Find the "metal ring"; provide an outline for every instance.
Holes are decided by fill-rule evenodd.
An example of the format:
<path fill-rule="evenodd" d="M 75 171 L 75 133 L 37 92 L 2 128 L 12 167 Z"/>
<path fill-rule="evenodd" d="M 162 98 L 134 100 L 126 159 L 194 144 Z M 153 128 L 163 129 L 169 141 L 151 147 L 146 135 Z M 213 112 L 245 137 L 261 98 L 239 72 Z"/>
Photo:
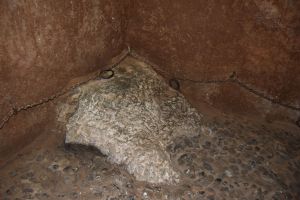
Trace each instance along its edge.
<path fill-rule="evenodd" d="M 179 91 L 180 89 L 180 84 L 178 80 L 174 78 L 170 79 L 169 82 L 170 87 L 172 87 L 174 89 Z"/>
<path fill-rule="evenodd" d="M 110 69 L 109 70 L 105 70 L 100 72 L 100 78 L 105 79 L 109 79 L 113 77 L 114 75 L 114 71 Z"/>

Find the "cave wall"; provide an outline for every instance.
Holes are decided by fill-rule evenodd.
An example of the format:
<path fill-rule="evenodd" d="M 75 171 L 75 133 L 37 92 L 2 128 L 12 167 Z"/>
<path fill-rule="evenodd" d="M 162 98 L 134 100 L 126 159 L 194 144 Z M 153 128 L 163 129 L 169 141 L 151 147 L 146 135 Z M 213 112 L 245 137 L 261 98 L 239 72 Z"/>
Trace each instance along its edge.
<path fill-rule="evenodd" d="M 64 88 L 69 81 L 75 77 L 86 75 L 104 66 L 115 56 L 121 53 L 124 48 L 124 40 L 126 24 L 124 7 L 122 1 L 114 0 L 36 0 L 32 1 L 16 0 L 0 0 L 0 120 L 13 108 L 29 104 L 51 96 Z M 50 121 L 54 113 L 54 106 L 50 102 L 48 105 L 22 112 L 0 130 L 0 164 L 5 160 L 7 156 L 12 154 L 34 139 L 46 126 L 51 133 Z"/>
<path fill-rule="evenodd" d="M 300 1 L 255 0 L 247 1 L 226 0 L 220 1 L 172 0 L 157 0 L 147 1 L 127 0 L 123 1 L 113 0 L 63 0 L 49 1 L 0 0 L 0 120 L 11 108 L 29 104 L 50 96 L 63 89 L 70 80 L 90 73 L 106 65 L 128 45 L 138 54 L 159 66 L 166 78 L 176 77 L 197 80 L 213 80 L 226 79 L 235 71 L 238 78 L 253 88 L 281 102 L 299 107 L 300 99 Z M 184 81 L 181 85 L 181 90 L 196 107 L 203 100 L 226 112 L 255 115 L 261 112 L 271 112 L 275 110 L 265 110 L 264 103 L 234 84 L 197 84 Z M 52 123 L 55 119 L 55 103 L 51 102 L 28 111 L 21 112 L 0 130 L 0 165 L 11 155 L 30 142 L 45 129 L 51 134 Z M 285 110 L 277 110 L 280 114 Z"/>
<path fill-rule="evenodd" d="M 177 77 L 185 79 L 202 80 L 222 80 L 227 78 L 235 71 L 238 78 L 251 87 L 267 96 L 283 103 L 298 107 L 300 102 L 300 1 L 258 0 L 245 1 L 227 0 L 220 1 L 214 0 L 188 0 L 184 1 L 176 0 L 162 0 L 142 1 L 132 0 L 127 37 L 127 43 L 140 55 L 159 66 L 171 77 Z M 252 95 L 243 89 L 233 84 L 214 84 L 206 85 L 187 82 L 181 82 L 184 88 L 183 92 L 193 103 L 203 100 L 226 112 L 234 112 L 240 114 L 263 114 L 273 112 L 276 106 L 270 105 Z M 268 104 L 269 108 L 264 110 L 259 105 L 263 103 Z M 283 113 L 281 108 L 275 112 Z"/>

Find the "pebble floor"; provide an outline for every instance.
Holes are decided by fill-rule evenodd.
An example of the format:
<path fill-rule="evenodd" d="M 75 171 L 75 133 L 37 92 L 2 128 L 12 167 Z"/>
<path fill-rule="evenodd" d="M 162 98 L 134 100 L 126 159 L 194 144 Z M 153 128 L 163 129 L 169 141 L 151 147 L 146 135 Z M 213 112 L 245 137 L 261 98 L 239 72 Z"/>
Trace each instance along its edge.
<path fill-rule="evenodd" d="M 66 147 L 63 143 L 63 132 L 58 127 L 42 135 L 13 160 L 0 169 L 0 200 L 21 199 L 123 199 L 129 200 L 140 199 L 205 199 L 209 200 L 236 199 L 241 200 L 245 199 L 256 200 L 268 199 L 281 200 L 300 199 L 300 130 L 297 126 L 247 121 L 228 116 L 220 118 L 212 118 L 205 121 L 208 130 L 198 136 L 176 138 L 168 148 L 175 166 L 181 173 L 181 182 L 177 185 L 153 185 L 137 181 L 120 166 L 110 164 L 103 155 L 94 149 L 77 146 Z"/>

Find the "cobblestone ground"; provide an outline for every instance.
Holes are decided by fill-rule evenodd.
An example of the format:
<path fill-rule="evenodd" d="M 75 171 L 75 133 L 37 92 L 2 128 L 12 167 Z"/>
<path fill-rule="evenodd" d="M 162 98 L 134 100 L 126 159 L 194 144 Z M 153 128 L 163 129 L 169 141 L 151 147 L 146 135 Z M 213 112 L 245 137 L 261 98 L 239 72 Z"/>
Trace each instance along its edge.
<path fill-rule="evenodd" d="M 27 199 L 122 199 L 130 200 L 139 199 L 190 199 L 221 200 L 225 199 L 232 200 L 259 200 L 266 199 L 283 200 L 300 199 L 300 128 L 292 124 L 275 122 L 270 123 L 228 115 L 207 115 L 203 113 L 203 126 L 207 128 L 198 135 L 177 137 L 166 147 L 171 156 L 172 165 L 180 172 L 180 182 L 175 185 L 154 185 L 144 182 L 139 182 L 121 166 L 110 164 L 105 156 L 95 150 L 81 146 L 65 146 L 63 142 L 65 132 L 59 125 L 54 129 L 44 133 L 29 146 L 24 149 L 16 158 L 0 169 L 0 200 Z"/>
<path fill-rule="evenodd" d="M 106 157 L 94 150 L 76 146 L 66 147 L 63 143 L 63 134 L 58 130 L 54 130 L 50 133 L 39 138 L 12 161 L 0 170 L 0 199 L 129 199 L 217 199 L 271 199 L 280 200 L 300 199 L 300 164 L 299 153 L 300 141 L 299 128 L 291 125 L 275 125 L 237 119 L 227 116 L 220 119 L 216 118 L 207 119 L 205 123 L 209 127 L 206 133 L 192 138 L 184 137 L 177 138 L 168 148 L 174 164 L 182 174 L 182 181 L 177 185 L 153 185 L 137 181 L 120 166 L 113 165 L 106 161 Z"/>

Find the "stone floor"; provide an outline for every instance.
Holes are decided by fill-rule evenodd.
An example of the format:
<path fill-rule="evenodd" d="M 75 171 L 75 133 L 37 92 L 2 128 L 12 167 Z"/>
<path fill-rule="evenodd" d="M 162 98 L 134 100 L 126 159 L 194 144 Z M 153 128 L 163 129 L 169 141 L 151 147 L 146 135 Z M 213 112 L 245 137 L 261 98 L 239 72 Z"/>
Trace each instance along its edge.
<path fill-rule="evenodd" d="M 50 131 L 47 136 L 43 135 L 27 148 L 12 161 L 0 170 L 0 199 L 129 199 L 230 199 L 272 199 L 281 200 L 300 199 L 300 160 L 299 156 L 300 144 L 299 128 L 287 125 L 258 123 L 251 121 L 240 121 L 228 115 L 226 118 L 213 118 L 206 121 L 208 128 L 207 133 L 193 138 L 183 137 L 177 138 L 168 149 L 174 159 L 174 164 L 181 172 L 184 180 L 178 185 L 153 185 L 137 181 L 120 166 L 113 165 L 106 161 L 106 157 L 94 150 L 76 146 L 66 147 L 63 143 L 63 133 L 59 129 Z"/>
<path fill-rule="evenodd" d="M 276 122 L 272 123 L 222 114 L 218 115 L 209 115 L 204 113 L 204 126 L 208 127 L 201 134 L 191 137 L 182 136 L 175 139 L 167 148 L 174 166 L 181 174 L 181 182 L 176 185 L 155 185 L 138 181 L 121 166 L 110 164 L 105 156 L 94 149 L 81 146 L 64 146 L 64 130 L 59 124 L 56 128 L 44 133 L 25 149 L 13 160 L 0 169 L 0 200 L 19 199 L 125 199 L 129 200 L 138 199 L 194 199 L 221 200 L 225 199 L 234 200 L 257 200 L 267 199 L 282 200 L 300 199 L 300 128 L 292 124 Z"/>

